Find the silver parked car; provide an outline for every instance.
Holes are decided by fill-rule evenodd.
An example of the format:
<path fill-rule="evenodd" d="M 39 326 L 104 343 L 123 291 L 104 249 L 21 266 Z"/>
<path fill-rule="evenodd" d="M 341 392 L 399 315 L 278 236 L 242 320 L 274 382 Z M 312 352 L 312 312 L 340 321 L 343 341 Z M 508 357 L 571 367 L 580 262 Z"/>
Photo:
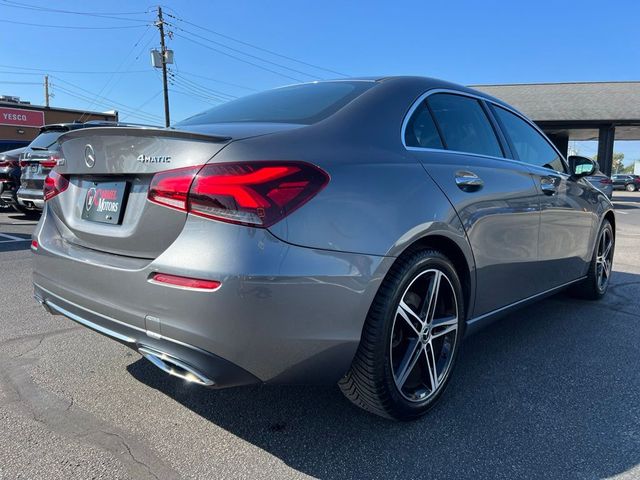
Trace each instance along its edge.
<path fill-rule="evenodd" d="M 600 171 L 596 171 L 593 175 L 587 176 L 586 178 L 593 186 L 597 188 L 601 191 L 611 200 L 613 193 L 613 183 L 612 179 Z"/>
<path fill-rule="evenodd" d="M 112 125 L 114 122 L 91 121 L 83 123 L 77 122 L 46 125 L 40 128 L 39 134 L 24 150 L 20 156 L 21 175 L 16 196 L 17 203 L 20 209 L 40 211 L 44 206 L 44 183 L 51 169 L 55 167 L 60 158 L 57 143 L 58 137 L 71 130 L 86 128 L 99 125 Z"/>
<path fill-rule="evenodd" d="M 122 127 L 82 129 L 66 133 L 59 140 L 64 161 L 50 173 L 45 185 L 46 210 L 33 236 L 35 297 L 49 312 L 63 315 L 131 347 L 167 373 L 204 385 L 222 387 L 260 383 L 338 383 L 356 405 L 383 416 L 405 420 L 421 416 L 441 395 L 450 379 L 463 336 L 507 311 L 570 286 L 585 298 L 598 299 L 606 293 L 612 266 L 615 220 L 611 202 L 584 178 L 596 171 L 594 161 L 581 157 L 564 158 L 530 120 L 503 102 L 468 88 L 429 78 L 394 77 L 317 82 L 280 88 L 228 102 L 166 129 Z"/>

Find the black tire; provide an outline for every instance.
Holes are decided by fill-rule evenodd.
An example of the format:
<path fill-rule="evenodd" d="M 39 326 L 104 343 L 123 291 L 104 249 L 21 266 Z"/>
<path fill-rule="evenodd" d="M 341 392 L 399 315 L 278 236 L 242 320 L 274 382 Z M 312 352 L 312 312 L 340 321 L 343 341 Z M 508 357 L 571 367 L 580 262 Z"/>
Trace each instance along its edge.
<path fill-rule="evenodd" d="M 385 278 L 370 308 L 364 325 L 360 344 L 349 371 L 339 382 L 339 386 L 346 397 L 357 406 L 382 417 L 400 420 L 412 420 L 425 414 L 440 398 L 448 385 L 463 337 L 465 321 L 464 297 L 460 281 L 453 264 L 440 251 L 428 249 L 410 252 L 398 258 Z M 438 372 L 436 365 L 444 358 L 447 363 L 446 369 L 441 372 L 442 378 L 438 386 L 430 389 L 429 395 L 423 400 L 409 400 L 397 385 L 392 358 L 394 327 L 401 299 L 405 299 L 417 279 L 426 274 L 440 276 L 444 274 L 449 281 L 446 288 L 455 294 L 447 303 L 456 307 L 457 319 L 450 326 L 456 325 L 454 341 L 443 335 L 440 339 L 447 342 L 447 351 L 440 349 L 437 362 L 435 356 L 436 335 L 430 327 L 425 335 L 429 336 L 433 333 L 433 341 L 430 345 L 436 377 Z M 424 359 L 414 362 L 417 368 L 419 361 L 426 362 L 416 373 L 413 369 L 410 373 L 420 379 L 423 374 L 422 368 L 429 368 L 429 361 Z M 425 357 L 429 356 L 429 349 L 425 343 L 424 350 Z M 413 342 L 417 350 L 422 348 L 417 342 Z M 400 321 L 399 329 L 408 327 Z M 428 294 L 425 290 L 425 300 Z"/>
<path fill-rule="evenodd" d="M 626 185 L 625 188 L 628 192 L 632 192 L 636 191 L 636 185 L 634 183 L 630 183 Z"/>
<path fill-rule="evenodd" d="M 586 279 L 571 288 L 571 293 L 577 297 L 589 300 L 600 300 L 606 293 L 609 285 L 610 275 L 612 272 L 612 264 L 615 247 L 615 236 L 610 222 L 605 219 L 602 224 L 596 238 L 596 243 L 594 247 L 594 252 L 589 267 Z M 608 267 L 609 274 L 604 283 L 601 280 L 602 268 L 604 268 L 599 259 L 603 235 L 608 235 L 611 240 L 611 246 L 607 261 L 609 262 Z"/>

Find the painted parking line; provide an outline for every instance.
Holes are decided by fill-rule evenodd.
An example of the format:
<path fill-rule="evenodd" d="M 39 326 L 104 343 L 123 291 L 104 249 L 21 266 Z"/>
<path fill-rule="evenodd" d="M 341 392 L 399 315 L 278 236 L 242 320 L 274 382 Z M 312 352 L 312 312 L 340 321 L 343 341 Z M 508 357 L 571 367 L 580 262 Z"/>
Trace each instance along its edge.
<path fill-rule="evenodd" d="M 5 234 L 0 233 L 0 243 L 5 243 L 20 242 L 29 241 L 32 239 L 28 238 L 24 238 L 11 235 Z"/>

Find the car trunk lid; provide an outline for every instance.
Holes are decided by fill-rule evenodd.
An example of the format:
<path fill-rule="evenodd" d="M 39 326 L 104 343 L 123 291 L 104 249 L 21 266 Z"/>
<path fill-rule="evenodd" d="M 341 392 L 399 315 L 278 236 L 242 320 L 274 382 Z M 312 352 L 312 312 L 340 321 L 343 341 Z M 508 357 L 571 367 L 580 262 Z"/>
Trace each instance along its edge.
<path fill-rule="evenodd" d="M 205 164 L 231 141 L 231 137 L 165 129 L 129 126 L 125 127 L 100 127 L 75 130 L 59 137 L 61 159 L 55 171 L 69 179 L 69 185 L 63 193 L 49 201 L 49 213 L 65 240 L 88 248 L 115 254 L 141 258 L 155 258 L 167 248 L 180 233 L 186 220 L 186 213 L 147 202 L 147 195 L 153 174 L 167 170 Z"/>

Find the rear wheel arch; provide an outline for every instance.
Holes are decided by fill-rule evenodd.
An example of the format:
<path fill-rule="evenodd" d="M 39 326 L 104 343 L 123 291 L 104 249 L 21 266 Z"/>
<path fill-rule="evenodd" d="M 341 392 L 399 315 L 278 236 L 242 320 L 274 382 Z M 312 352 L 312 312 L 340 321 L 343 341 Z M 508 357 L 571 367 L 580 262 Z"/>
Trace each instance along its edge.
<path fill-rule="evenodd" d="M 456 242 L 447 236 L 436 234 L 432 234 L 420 238 L 416 240 L 404 249 L 404 250 L 398 257 L 408 255 L 418 250 L 431 249 L 439 251 L 452 262 L 459 277 L 464 295 L 464 299 L 465 313 L 468 319 L 471 313 L 474 286 L 475 284 L 473 275 L 474 266 L 471 259 L 468 259 L 463 250 Z"/>
<path fill-rule="evenodd" d="M 605 213 L 605 214 L 602 221 L 601 222 L 605 220 L 608 220 L 612 227 L 613 231 L 614 239 L 616 235 L 616 224 L 614 211 L 610 210 Z"/>
<path fill-rule="evenodd" d="M 357 406 L 383 417 L 407 420 L 419 417 L 434 405 L 445 389 L 463 337 L 465 328 L 465 294 L 460 273 L 468 274 L 469 270 L 455 264 L 466 260 L 453 241 L 444 237 L 431 236 L 416 241 L 407 247 L 395 260 L 376 295 L 366 319 L 357 351 L 349 369 L 338 383 L 345 396 Z M 438 310 L 438 318 L 446 320 L 451 313 L 448 308 L 454 305 L 456 318 L 455 337 L 449 339 L 453 343 L 429 343 L 434 375 L 429 374 L 431 390 L 428 395 L 410 399 L 411 392 L 403 392 L 404 381 L 411 377 L 403 376 L 402 384 L 398 386 L 395 368 L 400 368 L 405 360 L 401 360 L 399 365 L 394 364 L 392 349 L 401 347 L 395 345 L 395 319 L 399 308 L 398 301 L 405 300 L 403 311 L 413 311 L 413 317 L 402 317 L 418 319 L 416 311 L 405 295 L 413 283 L 424 274 L 440 271 L 454 294 L 442 312 L 437 306 L 442 298 L 436 292 L 432 316 Z M 416 334 L 429 337 L 414 343 L 411 352 L 419 352 L 407 371 L 416 383 L 414 368 L 422 358 L 421 345 L 430 342 L 431 328 L 424 330 L 425 323 L 421 323 L 423 329 L 414 325 L 412 329 Z M 405 334 L 398 337 L 399 344 L 403 339 L 411 344 L 411 332 L 401 328 Z M 439 373 L 436 365 L 441 365 L 442 358 L 452 359 Z M 424 364 L 418 374 L 425 376 Z M 408 358 L 405 352 L 399 359 Z M 422 389 L 419 377 L 417 386 Z"/>

